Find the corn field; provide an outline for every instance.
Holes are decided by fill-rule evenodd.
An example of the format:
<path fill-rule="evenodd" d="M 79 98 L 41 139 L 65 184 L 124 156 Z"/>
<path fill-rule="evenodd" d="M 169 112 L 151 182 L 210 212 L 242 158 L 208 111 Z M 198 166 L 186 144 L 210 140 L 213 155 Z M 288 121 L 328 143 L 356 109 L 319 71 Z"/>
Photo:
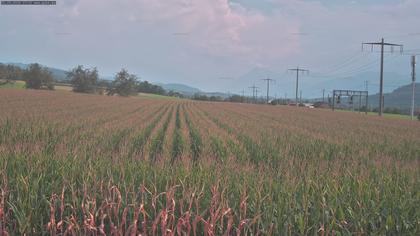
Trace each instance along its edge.
<path fill-rule="evenodd" d="M 109 97 L 58 92 L 2 89 L 0 93 L 0 235 L 373 235 L 420 235 L 420 122 L 415 122 L 315 109 L 301 109 L 279 106 L 200 102 L 176 99 Z"/>

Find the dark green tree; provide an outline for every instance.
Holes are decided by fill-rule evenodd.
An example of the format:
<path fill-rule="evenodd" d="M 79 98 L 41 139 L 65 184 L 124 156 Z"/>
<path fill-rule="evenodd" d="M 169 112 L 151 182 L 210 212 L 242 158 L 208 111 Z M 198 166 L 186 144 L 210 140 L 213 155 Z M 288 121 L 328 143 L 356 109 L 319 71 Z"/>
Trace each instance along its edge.
<path fill-rule="evenodd" d="M 34 63 L 29 65 L 28 69 L 24 71 L 22 76 L 24 80 L 26 83 L 26 88 L 37 89 L 48 89 L 53 90 L 54 88 L 54 80 L 51 72 L 46 68 L 41 66 L 37 63 Z"/>
<path fill-rule="evenodd" d="M 174 97 L 184 98 L 184 95 L 178 92 L 176 92 L 171 90 L 165 95 L 169 96 Z"/>
<path fill-rule="evenodd" d="M 129 74 L 127 70 L 123 69 L 121 71 L 117 73 L 114 80 L 111 84 L 109 88 L 108 86 L 107 93 L 108 95 L 112 95 L 117 94 L 121 96 L 128 96 L 137 94 L 137 92 L 138 80 L 136 76 L 132 74 Z"/>
<path fill-rule="evenodd" d="M 141 81 L 143 82 L 139 82 L 137 88 L 138 92 L 145 93 L 150 93 L 154 94 L 165 95 L 166 93 L 166 92 L 161 86 L 152 84 L 147 81 Z"/>
<path fill-rule="evenodd" d="M 75 92 L 86 93 L 93 93 L 96 91 L 98 80 L 98 72 L 96 68 L 90 69 L 86 69 L 81 65 L 80 65 L 71 70 L 71 71 L 67 72 L 67 79 L 69 80 L 73 87 L 73 91 Z"/>

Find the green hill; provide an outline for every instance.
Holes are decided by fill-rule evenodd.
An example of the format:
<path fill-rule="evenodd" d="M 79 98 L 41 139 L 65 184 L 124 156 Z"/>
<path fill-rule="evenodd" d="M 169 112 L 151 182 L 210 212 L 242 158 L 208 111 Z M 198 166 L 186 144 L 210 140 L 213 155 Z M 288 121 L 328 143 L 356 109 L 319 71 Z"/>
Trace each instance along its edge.
<path fill-rule="evenodd" d="M 413 85 L 409 84 L 398 88 L 393 91 L 390 93 L 385 93 L 384 96 L 384 107 L 387 108 L 397 108 L 403 111 L 407 111 L 411 108 L 412 86 Z M 420 83 L 416 83 L 415 95 L 415 100 L 416 108 L 420 110 Z M 372 108 L 377 107 L 379 102 L 379 94 L 377 94 L 369 96 L 369 103 Z"/>
<path fill-rule="evenodd" d="M 168 84 L 158 83 L 156 84 L 162 87 L 167 91 L 172 91 L 180 93 L 185 95 L 190 96 L 196 93 L 200 93 L 202 91 L 198 89 L 187 85 L 174 83 Z"/>

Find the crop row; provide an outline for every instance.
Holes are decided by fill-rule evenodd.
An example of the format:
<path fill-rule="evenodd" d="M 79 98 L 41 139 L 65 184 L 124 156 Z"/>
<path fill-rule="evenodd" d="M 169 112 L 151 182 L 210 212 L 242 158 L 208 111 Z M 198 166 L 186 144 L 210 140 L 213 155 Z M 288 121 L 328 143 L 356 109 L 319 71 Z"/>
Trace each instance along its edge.
<path fill-rule="evenodd" d="M 192 155 L 192 159 L 193 163 L 197 163 L 201 154 L 202 148 L 202 141 L 201 136 L 197 129 L 195 128 L 186 111 L 184 110 L 185 121 L 189 129 L 190 143 L 190 147 Z"/>
<path fill-rule="evenodd" d="M 181 125 L 180 110 L 180 106 L 178 103 L 176 110 L 176 114 L 175 129 L 173 137 L 171 155 L 171 163 L 173 163 L 178 159 L 179 159 L 183 152 L 184 141 L 181 130 L 182 129 Z"/>
<path fill-rule="evenodd" d="M 163 150 L 164 143 L 166 132 L 168 128 L 169 123 L 172 116 L 173 109 L 172 107 L 168 113 L 167 117 L 162 126 L 157 132 L 156 136 L 151 140 L 151 145 L 149 153 L 149 158 L 152 162 L 156 162 L 157 158 L 161 157 Z"/>

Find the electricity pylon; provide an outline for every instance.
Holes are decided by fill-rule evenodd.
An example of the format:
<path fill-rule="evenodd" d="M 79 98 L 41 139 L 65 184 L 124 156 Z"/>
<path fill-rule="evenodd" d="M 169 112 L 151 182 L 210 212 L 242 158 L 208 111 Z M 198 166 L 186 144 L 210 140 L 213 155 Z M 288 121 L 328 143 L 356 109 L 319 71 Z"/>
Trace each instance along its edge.
<path fill-rule="evenodd" d="M 385 43 L 383 38 L 382 37 L 381 42 L 366 43 L 362 43 L 362 52 L 364 48 L 364 45 L 371 45 L 372 47 L 372 52 L 374 46 L 377 45 L 381 46 L 381 55 L 380 74 L 380 89 L 379 94 L 380 92 L 379 101 L 379 110 L 378 115 L 382 117 L 384 105 L 383 88 L 383 78 L 384 58 L 384 47 L 386 46 L 390 46 L 391 48 L 391 52 L 393 52 L 393 48 L 396 47 L 400 47 L 400 53 L 403 53 L 403 45 L 399 44 Z"/>
<path fill-rule="evenodd" d="M 289 69 L 289 71 L 296 71 L 296 101 L 295 99 L 296 103 L 296 107 L 300 106 L 299 105 L 298 99 L 299 83 L 299 73 L 306 73 L 304 72 L 309 73 L 309 70 L 304 69 L 300 69 L 298 66 L 296 69 Z"/>

